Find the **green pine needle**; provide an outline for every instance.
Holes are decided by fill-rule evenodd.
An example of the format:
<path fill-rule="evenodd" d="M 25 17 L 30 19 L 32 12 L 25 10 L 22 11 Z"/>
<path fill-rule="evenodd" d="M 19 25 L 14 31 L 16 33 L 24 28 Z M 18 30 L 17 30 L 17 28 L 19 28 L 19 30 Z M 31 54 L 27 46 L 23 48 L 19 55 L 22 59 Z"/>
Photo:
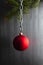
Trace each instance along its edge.
<path fill-rule="evenodd" d="M 18 13 L 19 13 L 20 2 L 18 0 L 6 0 L 6 2 L 4 4 L 7 4 L 8 7 L 10 6 L 10 10 L 7 11 L 7 13 L 6 12 L 4 16 L 9 18 L 11 18 L 12 16 L 17 15 L 18 16 Z M 24 10 L 23 10 L 23 13 L 28 13 L 30 8 L 32 8 L 35 7 L 39 5 L 40 0 L 23 0 L 23 8 Z M 10 5 L 8 6 L 8 5 Z M 7 3 L 6 3 L 7 2 Z"/>

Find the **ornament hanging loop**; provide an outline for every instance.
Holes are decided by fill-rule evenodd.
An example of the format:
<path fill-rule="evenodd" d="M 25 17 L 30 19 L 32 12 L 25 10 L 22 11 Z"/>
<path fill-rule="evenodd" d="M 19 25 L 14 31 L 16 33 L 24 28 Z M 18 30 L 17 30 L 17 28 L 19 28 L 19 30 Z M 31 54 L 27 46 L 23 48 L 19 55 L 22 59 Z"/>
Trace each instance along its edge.
<path fill-rule="evenodd" d="M 20 33 L 23 32 L 23 27 L 22 22 L 23 24 L 23 0 L 20 0 Z"/>

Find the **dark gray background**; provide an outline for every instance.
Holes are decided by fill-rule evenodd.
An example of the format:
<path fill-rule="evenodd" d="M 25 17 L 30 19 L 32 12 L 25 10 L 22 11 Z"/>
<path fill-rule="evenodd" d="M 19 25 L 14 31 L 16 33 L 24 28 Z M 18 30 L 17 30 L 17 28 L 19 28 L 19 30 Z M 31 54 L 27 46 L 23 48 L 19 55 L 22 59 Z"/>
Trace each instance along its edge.
<path fill-rule="evenodd" d="M 17 34 L 18 36 L 19 30 L 19 23 L 17 19 L 15 18 L 17 17 L 11 17 L 13 18 L 8 21 L 4 20 L 5 19 L 0 19 L 0 32 L 1 30 L 0 35 L 0 61 L 1 59 L 0 65 L 43 65 L 43 2 L 41 2 L 39 6 L 39 7 L 31 9 L 29 13 L 30 14 L 24 14 L 24 18 L 22 19 L 24 19 L 23 26 L 23 32 L 30 40 L 30 44 L 29 48 L 25 51 L 21 52 L 14 49 L 13 46 L 13 39 Z"/>

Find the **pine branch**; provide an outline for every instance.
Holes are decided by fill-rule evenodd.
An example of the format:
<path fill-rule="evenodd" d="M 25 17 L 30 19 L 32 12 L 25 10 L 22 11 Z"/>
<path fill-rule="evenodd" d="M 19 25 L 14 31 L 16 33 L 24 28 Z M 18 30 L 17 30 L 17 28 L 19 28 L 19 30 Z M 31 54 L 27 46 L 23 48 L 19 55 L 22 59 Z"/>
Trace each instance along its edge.
<path fill-rule="evenodd" d="M 17 14 L 18 14 L 19 10 L 20 4 L 19 0 L 6 0 L 2 2 L 0 3 L 2 3 L 1 6 L 5 11 L 7 10 L 5 9 L 8 8 L 8 11 L 5 13 L 3 14 L 6 14 L 2 16 L 7 16 L 9 18 Z M 23 0 L 23 7 L 24 11 L 23 9 L 24 13 L 28 13 L 29 9 L 35 7 L 39 5 L 40 0 Z M 2 7 L 2 5 L 5 5 L 5 6 Z M 6 8 L 4 7 L 6 6 Z"/>

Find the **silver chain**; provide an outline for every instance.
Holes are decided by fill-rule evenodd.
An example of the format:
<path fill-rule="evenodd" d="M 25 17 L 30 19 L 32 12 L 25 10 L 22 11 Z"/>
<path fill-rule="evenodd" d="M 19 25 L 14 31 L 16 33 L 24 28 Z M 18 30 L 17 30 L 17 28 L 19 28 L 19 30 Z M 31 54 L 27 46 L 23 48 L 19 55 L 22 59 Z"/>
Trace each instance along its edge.
<path fill-rule="evenodd" d="M 23 20 L 23 0 L 20 0 L 20 34 L 23 30 L 23 24 L 22 26 Z"/>

